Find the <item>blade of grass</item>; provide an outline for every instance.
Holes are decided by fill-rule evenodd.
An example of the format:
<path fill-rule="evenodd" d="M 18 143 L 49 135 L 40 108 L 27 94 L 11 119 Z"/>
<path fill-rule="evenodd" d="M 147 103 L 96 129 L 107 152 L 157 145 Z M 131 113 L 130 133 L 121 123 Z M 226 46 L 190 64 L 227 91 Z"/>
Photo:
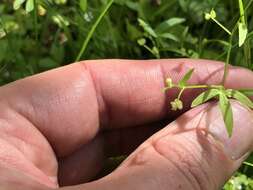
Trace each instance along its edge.
<path fill-rule="evenodd" d="M 222 83 L 223 87 L 225 83 L 227 77 L 229 64 L 231 55 L 231 51 L 233 46 L 232 43 L 234 34 L 237 28 L 237 24 L 233 29 L 230 36 L 229 40 L 229 44 L 227 54 L 226 60 L 225 64 L 223 77 L 221 85 Z"/>
<path fill-rule="evenodd" d="M 247 11 L 249 9 L 253 2 L 253 0 L 250 0 L 247 5 L 246 4 L 245 11 Z"/>
<path fill-rule="evenodd" d="M 228 47 L 227 55 L 225 64 L 223 77 L 222 81 L 222 85 L 224 85 L 227 77 L 229 63 L 230 61 L 231 52 L 232 48 L 232 34 L 230 38 L 230 43 Z"/>
<path fill-rule="evenodd" d="M 251 47 L 250 42 L 251 38 L 250 37 L 246 38 L 246 39 L 244 43 L 244 45 L 243 49 L 244 47 L 245 62 L 248 68 L 251 68 L 251 63 L 252 65 L 251 60 L 252 62 Z M 247 16 L 246 8 L 245 8 L 243 13 L 244 13 L 243 19 L 244 17 L 245 25 L 247 26 L 248 19 Z M 252 4 L 252 1 L 251 2 Z"/>
<path fill-rule="evenodd" d="M 35 35 L 35 39 L 38 44 L 38 15 L 37 4 L 37 0 L 34 0 L 34 13 L 33 11 L 34 17 L 34 23 Z"/>
<path fill-rule="evenodd" d="M 104 9 L 101 13 L 96 21 L 91 28 L 88 34 L 83 43 L 82 47 L 75 60 L 75 62 L 79 61 L 81 57 L 85 51 L 89 42 L 93 35 L 97 27 L 109 9 L 112 5 L 114 1 L 115 0 L 110 0 L 108 4 L 106 5 Z"/>

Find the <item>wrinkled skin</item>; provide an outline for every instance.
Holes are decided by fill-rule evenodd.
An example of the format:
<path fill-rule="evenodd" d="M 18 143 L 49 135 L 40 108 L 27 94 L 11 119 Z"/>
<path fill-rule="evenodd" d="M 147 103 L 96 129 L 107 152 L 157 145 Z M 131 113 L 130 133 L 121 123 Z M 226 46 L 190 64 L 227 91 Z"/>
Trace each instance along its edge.
<path fill-rule="evenodd" d="M 177 95 L 177 90 L 173 89 L 166 94 L 162 92 L 165 77 L 170 77 L 176 82 L 191 68 L 196 68 L 190 83 L 195 84 L 217 84 L 222 80 L 224 63 L 202 60 L 175 59 L 177 60 L 140 61 L 120 60 L 106 60 L 88 61 L 77 63 L 14 82 L 0 88 L 0 181 L 0 189 L 11 190 L 47 190 L 57 188 L 64 190 L 126 189 L 164 190 L 168 189 L 207 190 L 218 190 L 239 166 L 252 148 L 253 121 L 252 112 L 237 102 L 232 101 L 232 105 L 235 116 L 235 125 L 233 137 L 228 140 L 217 103 L 209 103 L 194 109 L 189 110 L 189 105 L 199 91 L 189 90 L 184 93 L 183 98 L 185 104 L 182 113 L 170 111 L 169 104 Z M 226 87 L 233 88 L 253 88 L 253 75 L 251 71 L 231 66 L 226 83 Z M 119 168 L 106 177 L 90 182 L 99 173 L 107 157 L 132 153 Z M 183 112 L 187 112 L 176 120 Z"/>

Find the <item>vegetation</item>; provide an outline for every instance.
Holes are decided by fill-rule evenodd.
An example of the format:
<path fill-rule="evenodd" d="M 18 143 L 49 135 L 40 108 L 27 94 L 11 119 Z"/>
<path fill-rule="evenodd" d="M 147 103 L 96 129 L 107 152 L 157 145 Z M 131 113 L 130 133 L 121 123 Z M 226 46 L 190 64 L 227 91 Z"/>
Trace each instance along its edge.
<path fill-rule="evenodd" d="M 232 0 L 134 0 L 78 0 L 74 1 L 66 0 L 2 0 L 0 6 L 0 83 L 3 84 L 43 71 L 57 67 L 82 59 L 115 58 L 140 59 L 157 58 L 174 58 L 178 57 L 199 58 L 204 58 L 223 61 L 227 63 L 253 69 L 252 57 L 253 37 L 253 18 L 251 14 L 253 10 L 253 0 L 236 1 Z M 252 161 L 250 157 L 249 159 L 235 176 L 228 182 L 224 188 L 226 190 L 253 189 L 252 174 Z M 177 101 L 174 105 L 181 103 Z M 224 72 L 224 79 L 227 73 Z"/>

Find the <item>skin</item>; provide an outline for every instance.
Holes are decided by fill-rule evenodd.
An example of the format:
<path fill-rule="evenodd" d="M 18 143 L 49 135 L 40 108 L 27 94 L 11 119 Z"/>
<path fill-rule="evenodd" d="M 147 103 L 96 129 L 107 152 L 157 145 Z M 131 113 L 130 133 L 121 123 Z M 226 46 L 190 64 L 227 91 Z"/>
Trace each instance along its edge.
<path fill-rule="evenodd" d="M 8 190 L 39 190 L 60 189 L 65 190 L 122 189 L 135 189 L 162 190 L 171 189 L 194 190 L 199 189 L 218 190 L 239 166 L 252 148 L 252 139 L 250 135 L 253 130 L 252 112 L 236 102 L 232 101 L 233 112 L 244 119 L 235 119 L 235 134 L 231 139 L 227 139 L 223 124 L 218 118 L 220 114 L 216 103 L 209 103 L 190 110 L 188 105 L 200 91 L 187 90 L 182 97 L 185 104 L 183 110 L 179 112 L 170 111 L 169 103 L 177 96 L 177 90 L 173 89 L 166 94 L 162 92 L 165 78 L 170 77 L 176 82 L 191 68 L 196 68 L 190 84 L 217 84 L 222 80 L 224 63 L 205 60 L 172 59 L 152 61 L 108 60 L 84 61 L 50 71 L 9 84 L 0 88 L 0 188 Z M 225 87 L 232 88 L 253 88 L 253 73 L 245 69 L 234 67 L 230 67 Z M 123 154 L 131 154 L 120 167 L 106 177 L 90 182 L 100 172 L 106 158 Z"/>

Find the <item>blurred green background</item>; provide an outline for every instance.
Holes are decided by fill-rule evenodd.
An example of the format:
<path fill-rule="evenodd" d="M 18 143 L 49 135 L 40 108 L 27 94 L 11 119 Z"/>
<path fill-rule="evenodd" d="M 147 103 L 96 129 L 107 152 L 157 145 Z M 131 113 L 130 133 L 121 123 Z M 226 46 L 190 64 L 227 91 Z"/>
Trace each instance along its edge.
<path fill-rule="evenodd" d="M 253 36 L 253 0 L 243 0 L 244 15 L 248 33 L 244 43 L 240 48 L 238 44 L 238 31 L 235 26 L 241 18 L 237 0 L 141 0 L 137 1 L 131 0 L 116 0 L 109 6 L 110 0 L 1 0 L 0 5 L 0 84 L 5 84 L 12 81 L 47 70 L 71 63 L 77 60 L 79 53 L 81 60 L 88 59 L 120 58 L 135 59 L 178 58 L 182 57 L 193 58 L 202 58 L 226 61 L 231 46 L 230 64 L 242 66 L 251 69 L 253 68 L 252 58 Z M 225 187 L 226 190 L 253 189 L 253 183 L 250 177 L 252 175 L 251 166 L 244 165 Z M 231 31 L 235 29 L 232 38 L 213 21 L 205 19 L 204 14 L 209 13 L 213 8 L 216 13 L 216 19 Z M 85 41 L 89 42 L 83 52 L 80 53 Z M 101 15 L 101 22 L 95 27 L 96 21 Z M 108 7 L 104 15 L 100 14 Z M 95 32 L 90 32 L 92 28 Z"/>

